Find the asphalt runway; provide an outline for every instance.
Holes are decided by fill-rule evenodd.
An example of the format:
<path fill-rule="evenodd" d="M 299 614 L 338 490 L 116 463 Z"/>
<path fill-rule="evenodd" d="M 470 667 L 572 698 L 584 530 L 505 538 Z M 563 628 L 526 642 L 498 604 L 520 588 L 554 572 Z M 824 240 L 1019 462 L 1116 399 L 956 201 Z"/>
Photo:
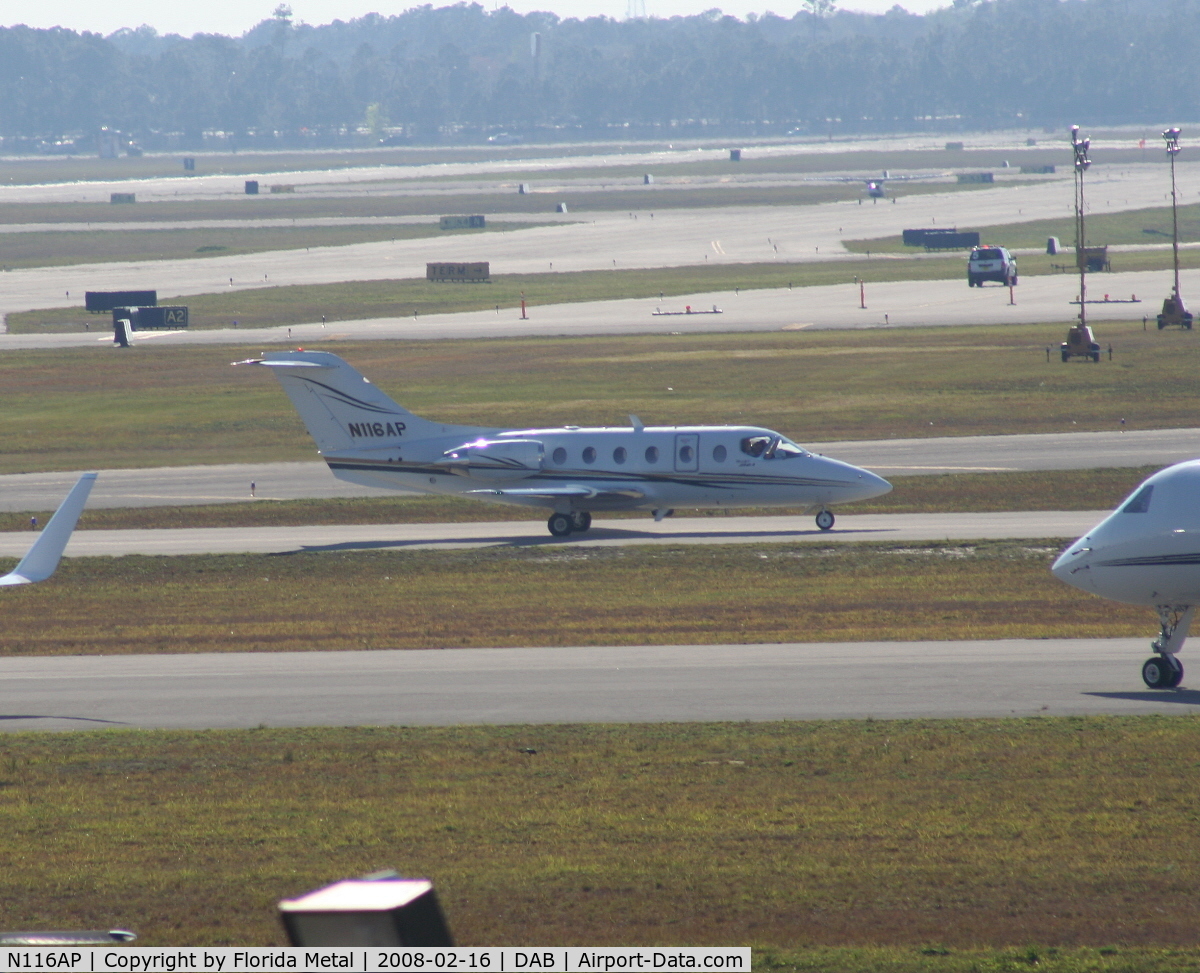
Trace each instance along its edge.
<path fill-rule="evenodd" d="M 601 647 L 0 658 L 0 731 L 70 731 L 123 728 L 213 729 L 288 726 L 523 724 L 1055 716 L 1158 714 L 1190 715 L 1200 711 L 1200 691 L 1149 691 L 1140 680 L 1140 664 L 1148 654 L 1149 612 L 1146 639 L 886 642 L 814 644 Z M 532 728 L 523 744 L 537 747 L 537 731 Z"/>
<path fill-rule="evenodd" d="M 544 520 L 467 523 L 210 528 L 135 530 L 76 530 L 67 546 L 65 556 L 182 555 L 241 553 L 276 554 L 378 550 L 437 550 L 564 545 L 584 548 L 635 545 L 673 545 L 806 542 L 826 545 L 857 542 L 962 541 L 985 539 L 1074 539 L 1099 522 L 1107 511 L 1044 511 L 1036 512 L 917 514 L 838 514 L 835 527 L 829 531 L 817 530 L 812 517 L 779 516 L 755 517 L 672 517 L 656 524 L 648 513 L 644 519 L 597 519 L 589 532 L 558 539 L 549 534 Z M 34 536 L 32 532 L 0 532 L 0 556 L 19 558 L 29 548 Z"/>
<path fill-rule="evenodd" d="M 873 470 L 883 476 L 1151 466 L 1163 466 L 1200 457 L 1200 429 L 1171 429 L 1073 433 L 805 443 L 812 450 Z M 336 480 L 323 462 L 212 465 L 102 471 L 88 500 L 91 508 L 138 507 L 350 497 L 384 498 L 398 494 Z M 64 496 L 78 477 L 78 471 L 0 475 L 0 512 L 47 510 L 55 504 L 52 498 Z M 250 484 L 254 482 L 256 498 L 250 496 Z"/>

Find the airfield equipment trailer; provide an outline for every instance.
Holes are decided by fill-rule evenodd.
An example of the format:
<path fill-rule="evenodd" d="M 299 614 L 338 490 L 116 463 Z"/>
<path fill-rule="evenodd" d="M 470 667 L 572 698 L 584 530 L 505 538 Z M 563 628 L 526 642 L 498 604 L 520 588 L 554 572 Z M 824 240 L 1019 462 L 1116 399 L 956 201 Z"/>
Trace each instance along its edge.
<path fill-rule="evenodd" d="M 1162 311 L 1157 317 L 1157 326 L 1160 331 L 1169 326 L 1177 326 L 1190 331 L 1193 326 L 1193 314 L 1186 309 L 1182 297 L 1176 292 L 1163 301 Z"/>
<path fill-rule="evenodd" d="M 1090 326 L 1078 324 L 1069 329 L 1067 339 L 1060 347 L 1062 361 L 1067 362 L 1074 357 L 1089 359 L 1094 362 L 1099 362 L 1101 353 L 1100 345 L 1096 342 Z"/>

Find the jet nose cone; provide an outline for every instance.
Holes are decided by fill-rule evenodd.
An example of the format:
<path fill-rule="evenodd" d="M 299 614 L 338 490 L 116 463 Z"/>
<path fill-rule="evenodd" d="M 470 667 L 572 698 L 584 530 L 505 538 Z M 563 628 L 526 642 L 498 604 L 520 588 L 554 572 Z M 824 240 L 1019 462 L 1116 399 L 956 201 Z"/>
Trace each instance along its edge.
<path fill-rule="evenodd" d="M 870 497 L 876 497 L 884 495 L 891 492 L 893 488 L 892 484 L 883 478 L 871 473 L 867 472 L 865 477 L 871 490 Z"/>
<path fill-rule="evenodd" d="M 1068 556 L 1069 552 L 1063 552 L 1056 560 L 1051 567 L 1051 573 L 1061 580 L 1065 580 L 1064 576 L 1068 573 L 1066 566 L 1069 560 Z"/>
<path fill-rule="evenodd" d="M 856 487 L 854 500 L 866 500 L 884 495 L 892 491 L 893 487 L 888 481 L 864 469 L 857 469 L 856 474 Z"/>
<path fill-rule="evenodd" d="M 1075 587 L 1084 587 L 1081 582 L 1090 570 L 1089 556 L 1092 550 L 1081 541 L 1068 547 L 1056 560 L 1051 567 L 1051 573 L 1060 580 Z"/>

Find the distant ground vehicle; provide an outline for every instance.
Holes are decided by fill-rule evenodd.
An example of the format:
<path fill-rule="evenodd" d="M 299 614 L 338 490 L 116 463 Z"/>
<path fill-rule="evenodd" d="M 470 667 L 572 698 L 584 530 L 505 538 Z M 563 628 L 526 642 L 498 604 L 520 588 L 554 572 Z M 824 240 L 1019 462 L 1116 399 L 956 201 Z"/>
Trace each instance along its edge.
<path fill-rule="evenodd" d="M 1096 342 L 1090 326 L 1084 325 L 1075 325 L 1068 332 L 1067 340 L 1060 345 L 1062 362 L 1067 362 L 1073 357 L 1081 357 L 1096 362 L 1100 361 L 1100 345 Z"/>
<path fill-rule="evenodd" d="M 512 134 L 505 132 L 501 132 L 487 137 L 487 143 L 495 145 L 512 145 L 519 144 L 524 141 L 521 136 Z"/>
<path fill-rule="evenodd" d="M 984 281 L 995 281 L 1007 286 L 1017 284 L 1018 274 L 1016 260 L 1006 248 L 989 245 L 975 247 L 971 252 L 968 263 L 968 286 L 982 286 Z"/>

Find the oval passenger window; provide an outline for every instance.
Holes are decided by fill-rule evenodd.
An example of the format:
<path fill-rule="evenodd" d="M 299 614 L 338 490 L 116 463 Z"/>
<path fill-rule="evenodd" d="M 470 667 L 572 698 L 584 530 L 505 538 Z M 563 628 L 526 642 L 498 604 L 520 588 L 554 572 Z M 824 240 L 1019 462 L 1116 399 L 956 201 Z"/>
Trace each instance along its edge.
<path fill-rule="evenodd" d="M 645 451 L 645 458 L 648 463 L 656 463 L 658 460 L 658 449 L 654 446 L 649 446 Z"/>
<path fill-rule="evenodd" d="M 597 454 L 595 449 L 589 446 L 583 450 L 582 457 L 586 463 L 591 464 L 595 462 Z"/>
<path fill-rule="evenodd" d="M 691 462 L 693 454 L 692 447 L 684 445 L 680 449 L 679 455 L 682 462 Z"/>
<path fill-rule="evenodd" d="M 620 464 L 624 464 L 627 456 L 626 449 L 623 447 L 617 447 L 613 453 L 613 458 L 616 463 Z"/>
<path fill-rule="evenodd" d="M 562 447 L 558 447 L 553 452 L 552 457 L 554 462 L 558 465 L 562 465 L 566 462 L 567 456 L 567 451 Z"/>
<path fill-rule="evenodd" d="M 724 462 L 727 454 L 726 448 L 722 445 L 717 445 L 713 450 L 712 455 L 715 462 Z"/>

